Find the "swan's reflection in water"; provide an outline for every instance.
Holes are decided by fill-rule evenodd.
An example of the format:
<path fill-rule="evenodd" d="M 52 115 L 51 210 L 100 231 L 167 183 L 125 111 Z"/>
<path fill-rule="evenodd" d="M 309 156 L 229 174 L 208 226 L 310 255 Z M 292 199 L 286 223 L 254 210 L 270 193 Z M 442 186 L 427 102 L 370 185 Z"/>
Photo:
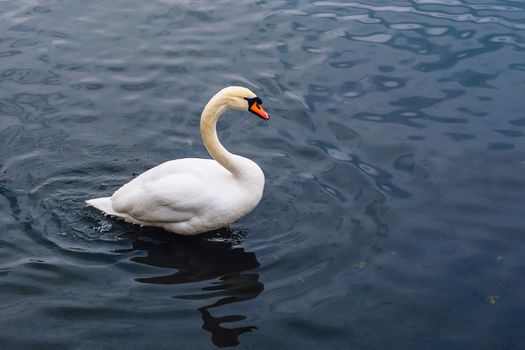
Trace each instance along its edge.
<path fill-rule="evenodd" d="M 245 320 L 246 316 L 239 314 L 220 316 L 212 315 L 212 309 L 225 305 L 252 299 L 258 296 L 263 290 L 264 286 L 259 280 L 259 274 L 245 271 L 252 270 L 260 266 L 254 252 L 247 252 L 241 247 L 237 246 L 244 238 L 247 232 L 225 229 L 194 237 L 175 236 L 162 231 L 151 230 L 144 230 L 143 235 L 133 238 L 131 249 L 126 251 L 144 250 L 148 255 L 131 258 L 135 262 L 152 266 L 174 269 L 175 272 L 160 276 L 135 279 L 139 282 L 157 284 L 173 284 L 192 283 L 209 280 L 216 280 L 209 286 L 202 288 L 202 293 L 187 295 L 179 295 L 175 298 L 190 300 L 207 300 L 212 299 L 216 301 L 198 309 L 202 316 L 203 328 L 212 334 L 212 342 L 219 347 L 235 346 L 239 344 L 239 335 L 257 328 L 253 326 L 248 326 L 233 328 L 225 328 L 223 324 Z"/>

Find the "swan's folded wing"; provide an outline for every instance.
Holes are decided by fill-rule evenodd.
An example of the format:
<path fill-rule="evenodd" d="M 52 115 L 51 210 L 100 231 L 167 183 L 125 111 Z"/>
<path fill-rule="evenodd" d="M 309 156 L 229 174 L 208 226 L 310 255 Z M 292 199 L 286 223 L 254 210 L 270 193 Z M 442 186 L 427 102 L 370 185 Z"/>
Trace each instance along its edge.
<path fill-rule="evenodd" d="M 124 186 L 112 196 L 112 206 L 117 212 L 124 213 L 138 220 L 146 222 L 183 222 L 189 220 L 193 217 L 207 210 L 208 206 L 213 202 L 212 194 L 203 187 L 203 183 L 190 176 L 178 175 L 166 176 L 156 181 L 145 183 L 136 183 L 132 186 Z"/>

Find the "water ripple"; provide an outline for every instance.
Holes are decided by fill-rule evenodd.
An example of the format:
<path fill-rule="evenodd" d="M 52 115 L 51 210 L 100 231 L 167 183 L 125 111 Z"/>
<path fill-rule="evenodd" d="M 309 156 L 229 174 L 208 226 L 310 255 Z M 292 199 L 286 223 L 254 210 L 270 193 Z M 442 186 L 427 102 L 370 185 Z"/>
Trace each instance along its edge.
<path fill-rule="evenodd" d="M 0 72 L 0 81 L 10 81 L 21 84 L 35 84 L 56 85 L 60 85 L 60 75 L 52 71 L 45 72 L 41 72 L 33 69 L 23 68 L 11 68 Z"/>
<path fill-rule="evenodd" d="M 295 1 L 239 3 L 200 0 L 174 1 L 0 1 L 0 210 L 1 342 L 4 348 L 149 348 L 196 347 L 380 349 L 387 343 L 406 348 L 522 348 L 523 280 L 523 182 L 525 119 L 523 115 L 525 9 L 521 1 L 406 0 L 365 2 Z M 85 206 L 84 199 L 108 195 L 141 172 L 166 160 L 184 157 L 208 157 L 199 137 L 199 114 L 208 99 L 225 85 L 245 85 L 261 96 L 273 118 L 268 124 L 233 110 L 218 124 L 220 137 L 229 150 L 255 160 L 266 173 L 264 198 L 254 211 L 229 228 L 198 237 L 178 237 L 159 230 L 128 225 Z"/>
<path fill-rule="evenodd" d="M 501 17 L 491 16 L 476 16 L 471 13 L 455 14 L 432 11 L 426 11 L 415 7 L 405 6 L 377 6 L 365 4 L 357 2 L 346 3 L 342 4 L 330 2 L 316 2 L 315 6 L 322 7 L 349 7 L 369 10 L 375 13 L 382 12 L 409 13 L 435 18 L 451 20 L 457 22 L 473 22 L 479 24 L 495 23 L 508 28 L 517 29 L 525 29 L 525 24 L 514 22 Z M 503 7 L 497 6 L 490 8 L 479 8 L 483 10 L 488 9 L 500 11 L 520 11 L 520 9 L 511 7 Z"/>

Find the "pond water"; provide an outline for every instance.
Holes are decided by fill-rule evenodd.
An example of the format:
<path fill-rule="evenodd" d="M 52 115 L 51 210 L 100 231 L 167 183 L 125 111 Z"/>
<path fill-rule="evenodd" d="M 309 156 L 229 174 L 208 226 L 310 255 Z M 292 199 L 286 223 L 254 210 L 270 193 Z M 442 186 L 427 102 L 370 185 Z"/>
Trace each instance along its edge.
<path fill-rule="evenodd" d="M 384 1 L 159 1 L 4 0 L 0 2 L 0 340 L 1 349 L 199 349 L 221 347 L 263 349 L 525 349 L 525 150 L 525 1 L 402 0 Z M 198 131 L 200 112 L 210 97 L 227 85 L 244 85 L 259 94 L 273 119 L 266 123 L 248 113 L 230 112 L 219 123 L 219 136 L 229 150 L 255 160 L 266 173 L 265 193 L 259 207 L 228 229 L 186 239 L 157 229 L 142 228 L 109 219 L 83 203 L 85 199 L 108 195 L 138 174 L 166 160 L 187 157 L 208 157 Z"/>

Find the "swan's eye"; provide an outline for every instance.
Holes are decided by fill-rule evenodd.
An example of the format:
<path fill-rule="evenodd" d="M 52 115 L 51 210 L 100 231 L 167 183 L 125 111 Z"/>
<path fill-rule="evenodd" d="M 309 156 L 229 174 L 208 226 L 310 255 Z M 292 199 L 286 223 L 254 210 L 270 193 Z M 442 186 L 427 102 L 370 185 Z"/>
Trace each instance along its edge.
<path fill-rule="evenodd" d="M 253 98 L 243 98 L 248 101 L 249 108 L 250 106 L 251 108 L 253 104 L 258 103 L 256 104 L 262 105 L 263 103 L 261 99 L 257 96 Z"/>

